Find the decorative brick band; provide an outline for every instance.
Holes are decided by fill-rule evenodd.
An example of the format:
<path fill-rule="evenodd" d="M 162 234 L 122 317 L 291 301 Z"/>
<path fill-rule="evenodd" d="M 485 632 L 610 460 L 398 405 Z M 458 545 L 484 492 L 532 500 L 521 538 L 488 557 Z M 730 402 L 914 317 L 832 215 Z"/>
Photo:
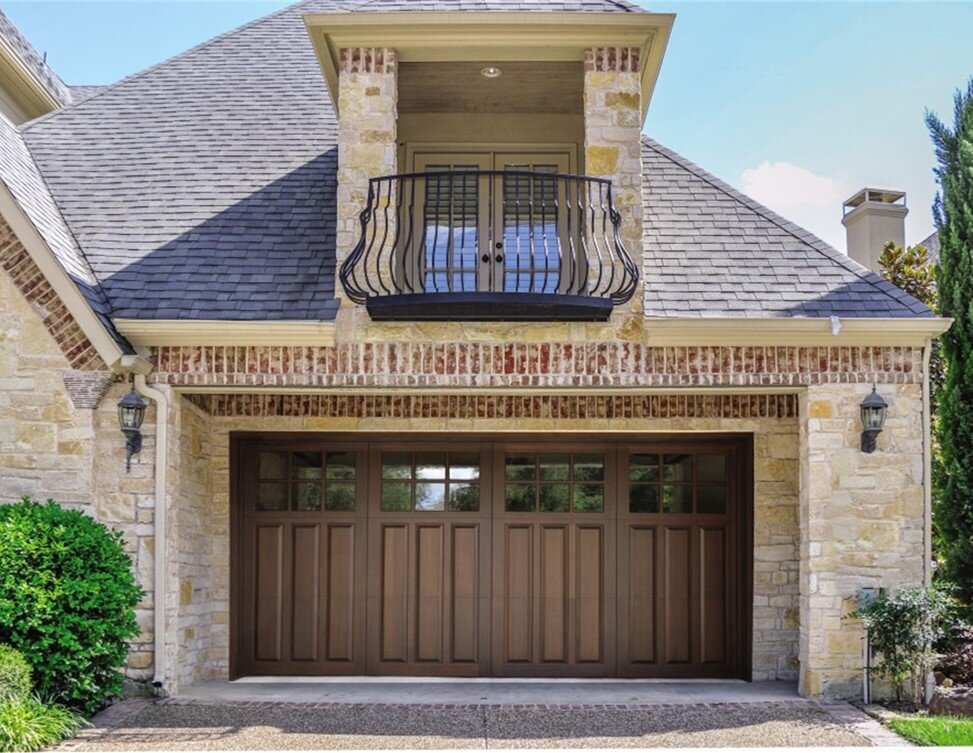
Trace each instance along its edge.
<path fill-rule="evenodd" d="M 37 265 L 7 223 L 0 219 L 0 265 L 10 276 L 14 284 L 41 318 L 44 324 L 73 368 L 77 370 L 103 370 L 107 367 L 92 344 Z"/>
<path fill-rule="evenodd" d="M 353 343 L 314 347 L 169 346 L 153 348 L 151 356 L 156 368 L 152 380 L 177 386 L 368 387 L 440 388 L 449 387 L 593 387 L 793 386 L 834 383 L 917 383 L 922 381 L 922 350 L 910 347 L 655 347 L 626 342 L 517 344 L 511 343 Z"/>
<path fill-rule="evenodd" d="M 396 54 L 394 50 L 383 48 L 363 47 L 361 48 L 342 48 L 339 53 L 339 73 L 389 73 L 396 70 Z"/>
<path fill-rule="evenodd" d="M 783 419 L 797 418 L 798 412 L 797 395 L 641 395 L 637 396 L 523 395 L 293 395 L 238 394 L 234 395 L 187 395 L 195 405 L 215 416 L 375 418 L 396 419 L 537 419 L 560 420 L 583 419 L 659 419 L 684 418 Z"/>
<path fill-rule="evenodd" d="M 585 72 L 640 72 L 640 52 L 639 48 L 615 47 L 591 48 L 585 50 Z"/>
<path fill-rule="evenodd" d="M 93 371 L 63 371 L 62 377 L 66 390 L 75 409 L 93 409 L 97 408 L 108 389 L 119 377 L 111 372 Z"/>

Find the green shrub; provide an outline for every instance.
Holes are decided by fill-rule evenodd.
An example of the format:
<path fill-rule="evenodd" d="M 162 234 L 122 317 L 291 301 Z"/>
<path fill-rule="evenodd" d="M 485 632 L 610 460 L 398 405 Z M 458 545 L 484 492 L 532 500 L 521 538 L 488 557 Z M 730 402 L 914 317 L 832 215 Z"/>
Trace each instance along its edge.
<path fill-rule="evenodd" d="M 8 646 L 0 644 L 0 698 L 6 698 L 12 696 L 23 697 L 28 695 L 32 692 L 31 668 L 20 652 Z"/>
<path fill-rule="evenodd" d="M 120 533 L 109 529 L 79 512 L 65 509 L 50 501 L 42 505 L 26 499 L 17 504 L 0 505 L 0 641 L 18 649 L 32 665 L 34 684 L 40 695 L 91 715 L 106 698 L 121 692 L 122 677 L 117 668 L 125 662 L 128 641 L 139 633 L 134 608 L 143 596 L 132 573 L 132 562 L 124 550 Z"/>
<path fill-rule="evenodd" d="M 906 588 L 891 594 L 882 594 L 861 607 L 854 615 L 861 618 L 869 633 L 872 649 L 880 654 L 880 660 L 875 666 L 876 671 L 891 680 L 895 688 L 896 700 L 900 700 L 903 689 L 910 700 L 917 705 L 923 703 L 926 679 L 936 663 L 935 644 L 945 636 L 947 623 L 955 611 L 955 602 L 945 591 L 934 588 Z"/>
<path fill-rule="evenodd" d="M 34 751 L 49 747 L 74 734 L 83 723 L 83 719 L 73 711 L 54 705 L 46 705 L 34 696 L 25 697 L 8 697 L 0 700 L 0 752 L 17 751 Z"/>

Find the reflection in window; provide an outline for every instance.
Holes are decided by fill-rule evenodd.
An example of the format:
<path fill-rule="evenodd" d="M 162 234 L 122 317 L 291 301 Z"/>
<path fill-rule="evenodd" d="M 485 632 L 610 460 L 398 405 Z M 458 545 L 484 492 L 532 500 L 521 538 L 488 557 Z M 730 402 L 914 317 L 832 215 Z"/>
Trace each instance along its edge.
<path fill-rule="evenodd" d="M 506 481 L 504 490 L 505 510 L 509 512 L 548 512 L 555 513 L 578 512 L 603 512 L 605 504 L 604 495 L 605 461 L 602 454 L 571 453 L 513 453 L 506 453 L 504 473 Z"/>
<path fill-rule="evenodd" d="M 259 478 L 256 503 L 256 509 L 264 511 L 283 511 L 287 510 L 303 512 L 328 511 L 355 511 L 357 496 L 356 478 L 357 456 L 354 451 L 303 451 L 297 452 L 267 451 L 258 453 L 257 465 Z"/>
<path fill-rule="evenodd" d="M 720 453 L 684 453 L 656 454 L 634 453 L 629 456 L 629 509 L 631 513 L 698 514 L 725 514 L 727 510 L 727 455 Z"/>
<path fill-rule="evenodd" d="M 382 477 L 380 501 L 381 510 L 387 512 L 425 511 L 430 512 L 474 512 L 479 510 L 480 494 L 480 458 L 478 452 L 383 452 L 381 456 L 381 469 Z"/>
<path fill-rule="evenodd" d="M 477 271 L 479 260 L 479 177 L 474 174 L 446 174 L 427 177 L 423 205 L 424 284 L 426 292 L 464 292 L 477 290 Z M 477 165 L 429 165 L 428 171 L 477 170 Z"/>

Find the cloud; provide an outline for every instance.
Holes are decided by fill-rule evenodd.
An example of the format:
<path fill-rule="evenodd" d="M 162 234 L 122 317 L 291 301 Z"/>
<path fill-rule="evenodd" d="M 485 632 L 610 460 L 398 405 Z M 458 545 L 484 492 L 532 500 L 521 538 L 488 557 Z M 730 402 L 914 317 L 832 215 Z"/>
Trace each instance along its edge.
<path fill-rule="evenodd" d="M 810 231 L 839 250 L 844 251 L 846 246 L 844 229 L 840 223 L 842 203 L 854 191 L 838 179 L 818 174 L 792 163 L 766 161 L 757 167 L 743 170 L 737 185 L 744 193 L 773 210 L 787 219 Z"/>

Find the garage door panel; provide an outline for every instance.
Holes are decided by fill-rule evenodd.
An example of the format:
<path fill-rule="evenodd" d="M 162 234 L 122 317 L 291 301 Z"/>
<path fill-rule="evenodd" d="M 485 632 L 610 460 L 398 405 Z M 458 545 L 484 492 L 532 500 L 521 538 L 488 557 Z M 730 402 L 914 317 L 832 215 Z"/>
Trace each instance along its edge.
<path fill-rule="evenodd" d="M 443 617 L 445 597 L 444 579 L 446 575 L 444 567 L 444 524 L 417 526 L 416 617 L 416 661 L 443 663 L 444 621 Z"/>
<path fill-rule="evenodd" d="M 316 524 L 291 526 L 291 548 L 290 569 L 292 573 L 292 593 L 290 614 L 291 638 L 291 659 L 298 661 L 317 661 L 319 640 L 318 629 L 321 610 L 320 566 L 321 556 L 320 526 Z"/>
<path fill-rule="evenodd" d="M 728 660 L 726 647 L 727 633 L 725 628 L 727 599 L 726 576 L 726 531 L 722 528 L 713 528 L 701 527 L 699 531 L 699 557 L 700 607 L 701 613 L 699 623 L 701 627 L 700 644 L 700 660 L 701 664 L 724 663 Z"/>
<path fill-rule="evenodd" d="M 665 585 L 663 612 L 664 634 L 664 662 L 669 663 L 688 663 L 691 658 L 692 633 L 691 626 L 692 595 L 691 590 L 691 533 L 689 528 L 666 526 L 663 530 L 663 581 Z"/>
<path fill-rule="evenodd" d="M 284 524 L 259 525 L 255 531 L 255 602 L 254 657 L 259 661 L 269 661 L 276 662 L 282 660 L 284 592 L 283 584 L 284 554 L 283 540 Z"/>
<path fill-rule="evenodd" d="M 533 525 L 504 525 L 502 534 L 503 548 L 499 553 L 498 563 L 502 569 L 502 603 L 495 606 L 502 620 L 502 632 L 501 643 L 504 652 L 499 656 L 500 664 L 517 663 L 529 663 L 533 660 L 534 650 L 534 566 Z"/>
<path fill-rule="evenodd" d="M 627 526 L 628 566 L 620 569 L 619 576 L 627 586 L 621 597 L 622 604 L 620 610 L 624 623 L 621 635 L 628 638 L 621 640 L 628 653 L 620 660 L 624 663 L 637 664 L 652 664 L 657 661 L 656 640 L 657 610 L 656 584 L 657 574 L 656 558 L 657 548 L 656 541 L 657 529 L 653 527 Z"/>
<path fill-rule="evenodd" d="M 567 643 L 568 619 L 568 531 L 566 526 L 560 525 L 556 526 L 544 525 L 539 527 L 540 539 L 540 579 L 539 584 L 540 600 L 540 660 L 546 663 L 557 662 L 568 663 Z"/>
<path fill-rule="evenodd" d="M 604 526 L 578 525 L 575 530 L 575 564 L 574 571 L 576 599 L 574 613 L 576 662 L 581 663 L 601 663 L 605 661 L 606 638 L 605 631 L 607 600 L 605 590 L 605 566 L 606 558 Z"/>
<path fill-rule="evenodd" d="M 457 663 L 478 663 L 480 650 L 480 607 L 481 597 L 479 592 L 480 572 L 480 541 L 478 525 L 452 525 L 451 530 L 451 566 L 450 575 L 451 597 L 447 605 L 450 609 L 450 635 L 452 651 L 451 660 Z"/>
<path fill-rule="evenodd" d="M 361 525 L 353 523 L 335 523 L 327 525 L 327 579 L 328 587 L 327 596 L 326 631 L 327 661 L 354 663 L 356 612 L 357 607 L 355 597 L 357 577 L 356 536 Z"/>
<path fill-rule="evenodd" d="M 399 662 L 404 663 L 408 661 L 408 637 L 409 605 L 408 601 L 409 553 L 409 524 L 397 524 L 380 526 L 381 566 L 379 586 L 380 661 L 385 662 Z"/>

